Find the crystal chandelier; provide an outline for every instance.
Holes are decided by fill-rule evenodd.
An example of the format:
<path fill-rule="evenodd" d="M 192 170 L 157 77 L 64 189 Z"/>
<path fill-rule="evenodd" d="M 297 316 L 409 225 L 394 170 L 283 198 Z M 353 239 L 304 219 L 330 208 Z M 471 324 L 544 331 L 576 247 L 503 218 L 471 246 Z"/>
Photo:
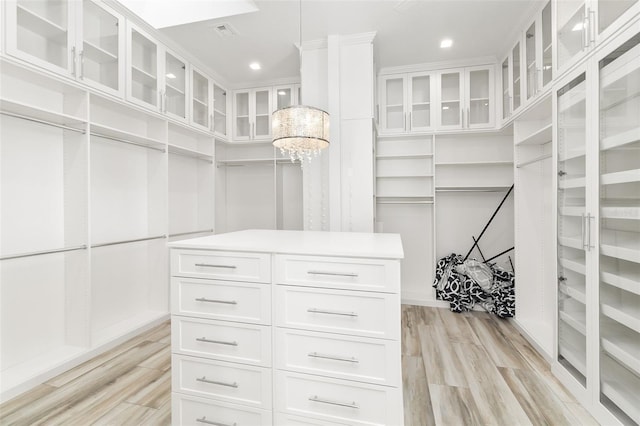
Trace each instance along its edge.
<path fill-rule="evenodd" d="M 292 162 L 299 161 L 303 163 L 305 159 L 309 163 L 313 157 L 317 156 L 320 150 L 329 146 L 329 113 L 314 107 L 298 105 L 278 109 L 272 115 L 272 127 L 273 145 L 279 149 L 283 155 L 288 154 Z"/>
<path fill-rule="evenodd" d="M 309 163 L 312 158 L 318 155 L 321 150 L 329 146 L 329 113 L 317 108 L 298 104 L 276 110 L 272 115 L 272 129 L 273 145 L 279 149 L 283 155 L 288 154 L 292 162 L 298 161 L 303 165 L 305 160 Z M 302 0 L 299 1 L 299 12 L 300 16 L 299 25 L 299 36 L 300 62 L 302 49 Z"/>

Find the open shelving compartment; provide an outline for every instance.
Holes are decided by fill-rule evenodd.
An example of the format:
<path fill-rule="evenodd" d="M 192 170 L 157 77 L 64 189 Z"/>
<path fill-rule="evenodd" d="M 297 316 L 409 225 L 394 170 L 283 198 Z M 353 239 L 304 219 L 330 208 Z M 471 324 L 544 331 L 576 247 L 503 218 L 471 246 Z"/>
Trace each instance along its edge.
<path fill-rule="evenodd" d="M 86 131 L 87 95 L 85 91 L 2 62 L 0 93 L 0 227 L 3 231 L 0 235 L 0 311 L 2 315 L 0 337 L 0 391 L 3 401 L 37 383 L 44 373 L 52 375 L 89 347 L 87 310 L 88 284 L 87 166 L 88 144 Z"/>

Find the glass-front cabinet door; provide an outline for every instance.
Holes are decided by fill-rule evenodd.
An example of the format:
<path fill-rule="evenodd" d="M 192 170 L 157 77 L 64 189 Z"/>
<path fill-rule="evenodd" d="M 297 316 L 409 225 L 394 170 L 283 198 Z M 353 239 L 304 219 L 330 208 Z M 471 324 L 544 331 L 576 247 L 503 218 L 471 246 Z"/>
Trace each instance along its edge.
<path fill-rule="evenodd" d="M 536 93 L 538 89 L 538 83 L 537 79 L 538 73 L 536 55 L 537 57 L 537 50 L 536 41 L 537 39 L 536 22 L 533 22 L 525 32 L 525 49 L 526 79 L 525 83 L 527 100 L 532 98 Z"/>
<path fill-rule="evenodd" d="M 551 82 L 553 74 L 553 55 L 552 32 L 552 5 L 550 0 L 542 10 L 541 19 L 541 36 L 542 62 L 541 66 L 542 70 L 542 86 L 545 87 Z"/>
<path fill-rule="evenodd" d="M 425 131 L 431 129 L 434 118 L 432 114 L 435 112 L 431 104 L 431 95 L 433 91 L 432 85 L 433 79 L 430 74 L 422 73 L 410 74 L 408 77 L 410 99 L 409 106 L 409 131 Z"/>
<path fill-rule="evenodd" d="M 6 31 L 7 53 L 35 64 L 54 72 L 77 77 L 78 69 L 78 58 L 79 50 L 74 46 L 73 7 L 76 2 L 68 0 L 4 0 L 0 6 L 6 7 Z"/>
<path fill-rule="evenodd" d="M 586 335 L 587 254 L 589 247 L 588 236 L 586 231 L 589 219 L 586 212 L 587 199 L 586 184 L 586 169 L 587 105 L 586 100 L 587 86 L 584 72 L 565 85 L 557 92 L 557 204 L 558 306 L 558 361 L 585 387 L 587 382 Z"/>
<path fill-rule="evenodd" d="M 274 111 L 283 108 L 295 105 L 297 103 L 296 100 L 297 93 L 293 85 L 288 85 L 286 86 L 278 86 L 274 87 L 273 92 Z"/>
<path fill-rule="evenodd" d="M 268 139 L 271 134 L 271 115 L 272 111 L 271 102 L 271 88 L 266 88 L 264 89 L 256 89 L 253 93 L 253 108 L 252 139 Z"/>
<path fill-rule="evenodd" d="M 465 69 L 465 85 L 467 102 L 466 103 L 466 121 L 465 128 L 475 128 L 492 127 L 494 124 L 494 108 L 493 104 L 494 82 L 492 67 L 474 67 Z"/>
<path fill-rule="evenodd" d="M 251 128 L 250 105 L 250 90 L 234 91 L 234 140 L 249 140 L 251 137 Z"/>
<path fill-rule="evenodd" d="M 600 401 L 624 424 L 640 424 L 640 95 L 640 33 L 599 62 L 599 212 L 599 265 Z"/>
<path fill-rule="evenodd" d="M 511 80 L 512 112 L 518 110 L 522 104 L 521 93 L 522 82 L 521 79 L 521 46 L 518 42 L 513 48 L 511 54 L 511 60 L 512 64 L 511 68 L 512 74 Z"/>
<path fill-rule="evenodd" d="M 162 99 L 162 111 L 182 121 L 186 121 L 187 117 L 186 112 L 188 108 L 186 92 L 187 84 L 187 79 L 186 62 L 178 57 L 170 51 L 165 51 L 164 83 L 164 87 Z"/>
<path fill-rule="evenodd" d="M 595 11 L 598 21 L 591 24 L 595 27 L 596 37 L 606 37 L 611 31 L 615 31 L 616 25 L 613 25 L 616 21 L 625 22 L 632 16 L 640 10 L 640 0 L 591 0 L 590 9 Z"/>
<path fill-rule="evenodd" d="M 585 0 L 564 0 L 556 2 L 557 44 L 557 53 L 558 69 L 561 70 L 571 63 L 573 58 L 576 57 L 588 48 L 589 44 L 589 40 L 588 15 Z"/>
<path fill-rule="evenodd" d="M 502 117 L 505 121 L 511 114 L 511 106 L 510 83 L 509 79 L 510 75 L 509 60 L 509 56 L 502 62 L 501 69 L 502 97 Z"/>
<path fill-rule="evenodd" d="M 81 48 L 79 55 L 79 68 L 78 75 L 84 82 L 100 89 L 122 95 L 124 87 L 124 20 L 122 16 L 116 13 L 105 5 L 91 0 L 83 0 L 82 5 L 82 29 L 79 44 Z"/>
<path fill-rule="evenodd" d="M 158 79 L 159 75 L 159 48 L 157 43 L 147 34 L 129 22 L 128 41 L 128 59 L 127 80 L 128 84 L 127 91 L 127 96 L 128 100 L 137 104 L 154 109 L 160 109 L 160 88 Z"/>
<path fill-rule="evenodd" d="M 191 109 L 190 120 L 191 124 L 204 130 L 211 130 L 211 116 L 210 109 L 212 104 L 211 99 L 211 84 L 209 79 L 201 72 L 194 67 L 191 67 Z"/>
<path fill-rule="evenodd" d="M 462 97 L 463 91 L 463 80 L 462 71 L 443 71 L 438 74 L 439 103 L 438 114 L 438 128 L 443 129 L 458 129 L 462 128 L 463 103 Z"/>
<path fill-rule="evenodd" d="M 406 103 L 406 91 L 407 79 L 406 75 L 400 75 L 398 76 L 384 76 L 380 78 L 380 97 L 381 107 L 379 113 L 382 133 L 401 133 L 407 131 L 406 112 L 407 108 Z"/>
<path fill-rule="evenodd" d="M 213 116 L 213 129 L 215 133 L 221 136 L 227 136 L 227 90 L 214 83 L 213 90 L 214 111 Z"/>

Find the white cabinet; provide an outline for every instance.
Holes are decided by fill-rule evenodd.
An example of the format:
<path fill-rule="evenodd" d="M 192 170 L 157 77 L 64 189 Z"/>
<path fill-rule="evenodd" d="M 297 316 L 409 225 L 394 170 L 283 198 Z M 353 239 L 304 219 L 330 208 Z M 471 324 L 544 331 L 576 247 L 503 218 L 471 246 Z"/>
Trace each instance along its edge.
<path fill-rule="evenodd" d="M 37 1 L 11 0 L 6 2 L 6 19 L 7 53 L 11 55 L 68 77 L 82 81 L 96 88 L 121 96 L 124 88 L 124 21 L 123 17 L 103 3 L 91 0 L 75 1 L 47 0 Z"/>
<path fill-rule="evenodd" d="M 228 137 L 227 126 L 227 90 L 214 83 L 213 88 L 214 111 L 213 114 L 213 129 L 216 134 L 223 137 Z"/>
<path fill-rule="evenodd" d="M 275 86 L 273 88 L 273 92 L 272 96 L 273 102 L 273 111 L 283 108 L 295 105 L 301 103 L 300 96 L 300 84 L 289 84 L 291 85 Z"/>
<path fill-rule="evenodd" d="M 161 111 L 173 118 L 183 122 L 187 122 L 188 100 L 187 96 L 188 80 L 187 65 L 186 61 L 167 49 L 163 49 L 164 65 L 160 76 L 161 86 Z"/>
<path fill-rule="evenodd" d="M 160 47 L 157 41 L 144 31 L 131 23 L 128 23 L 127 34 L 127 100 L 133 103 L 156 110 L 161 110 L 161 80 L 160 82 L 161 71 L 164 66 L 161 55 Z"/>
<path fill-rule="evenodd" d="M 190 83 L 191 88 L 190 92 L 191 100 L 190 124 L 203 130 L 210 130 L 212 126 L 212 119 L 211 110 L 213 103 L 212 81 L 202 72 L 192 65 Z"/>
<path fill-rule="evenodd" d="M 640 125 L 640 103 L 637 96 L 640 79 L 640 34 L 635 26 L 617 36 L 610 44 L 568 75 L 559 83 L 555 98 L 557 114 L 556 118 L 558 215 L 558 328 L 557 359 L 559 376 L 567 386 L 596 407 L 602 423 L 637 424 L 640 420 L 640 399 L 637 391 L 640 387 L 640 291 L 638 286 L 640 271 L 640 151 L 638 144 Z"/>
<path fill-rule="evenodd" d="M 494 87 L 493 66 L 478 66 L 461 69 L 443 70 L 437 74 L 438 97 L 437 102 L 437 128 L 442 130 L 459 129 L 469 129 L 493 127 L 495 121 L 494 114 Z"/>
<path fill-rule="evenodd" d="M 269 139 L 271 132 L 271 111 L 272 113 L 271 98 L 272 87 L 260 88 L 234 91 L 234 141 L 262 140 Z"/>
<path fill-rule="evenodd" d="M 610 36 L 640 12 L 640 1 L 636 0 L 572 0 L 570 1 L 554 1 L 555 7 L 557 54 L 556 69 L 559 75 L 580 60 L 597 45 Z"/>
<path fill-rule="evenodd" d="M 380 132 L 386 134 L 429 131 L 433 129 L 435 122 L 435 110 L 432 105 L 435 93 L 435 82 L 434 73 L 421 72 L 417 73 L 383 76 L 379 78 L 379 96 L 381 108 L 379 112 Z"/>
<path fill-rule="evenodd" d="M 552 76 L 552 53 L 553 47 L 552 42 L 551 1 L 549 1 L 540 12 L 536 14 L 534 21 L 530 24 L 524 34 L 524 60 L 525 66 L 523 70 L 525 85 L 526 101 L 535 97 L 545 87 L 551 82 Z"/>

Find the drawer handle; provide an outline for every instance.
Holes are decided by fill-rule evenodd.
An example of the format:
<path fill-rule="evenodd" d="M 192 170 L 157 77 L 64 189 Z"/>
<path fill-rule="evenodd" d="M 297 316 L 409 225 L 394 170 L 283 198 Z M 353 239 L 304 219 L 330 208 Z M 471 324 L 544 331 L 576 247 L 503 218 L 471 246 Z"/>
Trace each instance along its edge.
<path fill-rule="evenodd" d="M 206 419 L 206 415 L 201 418 L 196 418 L 196 421 L 202 423 L 210 425 L 219 426 L 236 426 L 237 424 L 236 422 L 232 423 L 223 423 L 212 421 Z"/>
<path fill-rule="evenodd" d="M 225 304 L 236 305 L 237 303 L 238 302 L 233 300 L 229 301 L 225 300 L 209 299 L 202 297 L 200 298 L 196 298 L 195 300 L 199 302 L 205 302 L 214 303 Z"/>
<path fill-rule="evenodd" d="M 354 277 L 358 277 L 358 274 L 345 272 L 345 273 L 340 272 L 320 271 L 315 271 L 311 270 L 313 271 L 309 271 L 306 273 L 313 275 L 322 275 L 337 276 Z"/>
<path fill-rule="evenodd" d="M 308 353 L 308 357 L 317 358 L 327 359 L 332 360 L 349 362 L 354 363 L 359 363 L 358 359 L 354 357 L 344 357 L 325 354 L 323 354 L 315 352 Z"/>
<path fill-rule="evenodd" d="M 195 266 L 198 267 L 204 267 L 219 268 L 234 269 L 238 268 L 234 265 L 226 265 L 214 264 L 196 263 Z"/>
<path fill-rule="evenodd" d="M 346 407 L 358 409 L 360 408 L 356 402 L 348 403 L 321 398 L 317 396 L 312 396 L 308 398 L 310 402 L 311 401 L 326 404 Z"/>
<path fill-rule="evenodd" d="M 354 312 L 348 312 L 338 311 L 326 310 L 314 308 L 310 308 L 306 311 L 310 313 L 315 313 L 332 315 L 336 315 L 354 317 L 358 317 L 358 314 Z"/>
<path fill-rule="evenodd" d="M 237 388 L 239 387 L 237 383 L 235 382 L 232 383 L 224 382 L 217 381 L 206 379 L 206 375 L 201 378 L 196 378 L 196 381 L 211 384 L 219 385 L 228 387 Z"/>
<path fill-rule="evenodd" d="M 211 340 L 204 337 L 200 338 L 196 338 L 196 341 L 208 343 L 220 344 L 225 345 L 234 346 L 238 346 L 238 343 L 234 341 L 231 342 L 227 341 Z"/>

